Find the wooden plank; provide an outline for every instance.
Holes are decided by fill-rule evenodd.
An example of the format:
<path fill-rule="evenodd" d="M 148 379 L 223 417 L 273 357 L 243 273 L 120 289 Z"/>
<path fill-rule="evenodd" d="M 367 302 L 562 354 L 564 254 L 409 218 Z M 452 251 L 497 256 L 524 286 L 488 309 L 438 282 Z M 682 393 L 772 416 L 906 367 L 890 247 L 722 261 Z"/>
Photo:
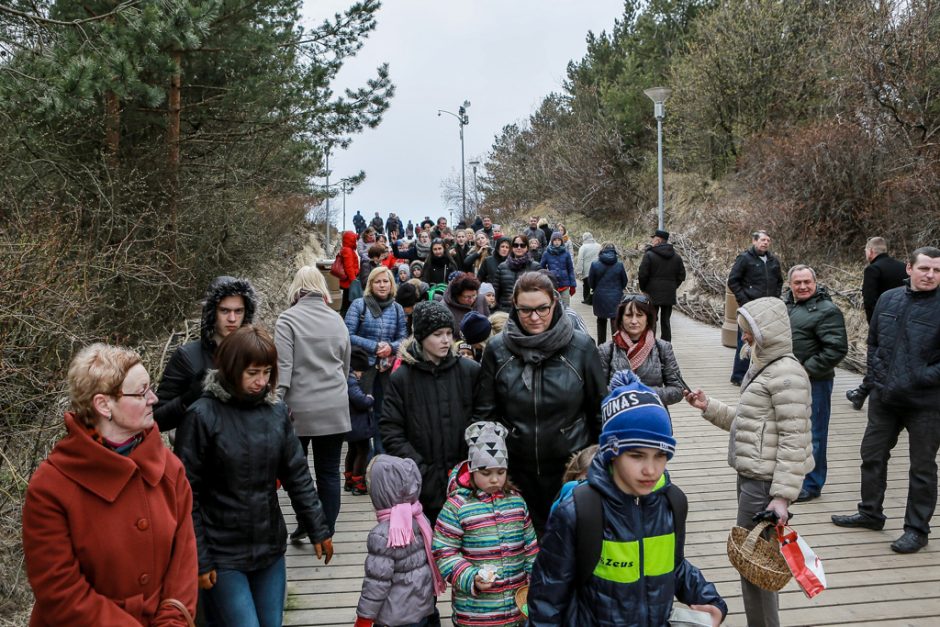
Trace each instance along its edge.
<path fill-rule="evenodd" d="M 866 413 L 853 410 L 843 394 L 858 384 L 859 376 L 838 369 L 834 386 L 829 448 L 829 473 L 822 498 L 792 506 L 795 526 L 823 558 L 831 588 L 810 601 L 791 580 L 780 596 L 781 620 L 783 625 L 863 625 L 888 627 L 940 625 L 940 557 L 934 544 L 914 555 L 895 555 L 888 546 L 901 532 L 908 485 L 908 436 L 902 434 L 890 462 L 885 507 L 888 520 L 884 531 L 839 529 L 829 521 L 832 514 L 854 512 L 859 496 L 859 444 L 865 429 Z M 727 562 L 726 537 L 736 518 L 735 473 L 727 464 L 728 434 L 711 425 L 686 403 L 669 407 L 678 441 L 677 454 L 668 467 L 673 479 L 690 497 L 686 555 L 714 582 L 730 606 L 726 626 L 745 626 L 738 573 Z M 284 625 L 348 626 L 354 621 L 366 553 L 365 540 L 375 521 L 369 497 L 344 494 L 334 542 L 337 553 L 329 567 L 316 560 L 308 543 L 287 548 L 289 599 Z M 677 314 L 673 316 L 674 346 L 685 380 L 726 402 L 735 403 L 741 391 L 728 382 L 733 351 L 720 346 L 720 331 Z M 580 312 L 593 336 L 594 326 L 590 309 L 577 302 L 573 305 Z M 439 603 L 446 625 L 451 621 L 449 597 Z M 290 529 L 295 519 L 285 496 L 281 502 Z"/>

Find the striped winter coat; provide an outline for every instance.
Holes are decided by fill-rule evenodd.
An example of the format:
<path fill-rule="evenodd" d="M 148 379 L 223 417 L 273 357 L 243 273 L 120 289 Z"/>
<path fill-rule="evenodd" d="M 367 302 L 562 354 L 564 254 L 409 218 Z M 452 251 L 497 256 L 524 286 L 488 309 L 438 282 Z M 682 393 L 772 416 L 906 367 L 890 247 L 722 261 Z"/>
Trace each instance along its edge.
<path fill-rule="evenodd" d="M 448 499 L 437 519 L 433 545 L 434 555 L 441 574 L 453 587 L 453 621 L 456 626 L 490 627 L 509 625 L 523 625 L 525 621 L 515 604 L 514 597 L 516 591 L 527 583 L 538 550 L 536 536 L 524 499 L 514 491 L 490 495 L 472 486 L 469 464 L 465 461 L 453 469 L 450 476 Z M 485 564 L 496 571 L 495 586 L 485 593 L 474 594 L 474 578 Z"/>

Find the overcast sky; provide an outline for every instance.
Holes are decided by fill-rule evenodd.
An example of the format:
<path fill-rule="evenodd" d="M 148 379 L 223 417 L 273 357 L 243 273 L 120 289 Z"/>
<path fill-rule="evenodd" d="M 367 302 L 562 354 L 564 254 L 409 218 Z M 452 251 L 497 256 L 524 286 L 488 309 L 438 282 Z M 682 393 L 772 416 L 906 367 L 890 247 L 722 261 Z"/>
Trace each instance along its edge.
<path fill-rule="evenodd" d="M 460 171 L 459 122 L 452 116 L 436 114 L 437 108 L 456 112 L 463 100 L 470 100 L 469 123 L 465 128 L 466 163 L 477 157 L 481 162 L 504 125 L 525 119 L 549 92 L 561 89 L 568 60 L 582 58 L 586 50 L 585 38 L 588 32 L 610 31 L 616 18 L 622 16 L 623 0 L 480 0 L 457 2 L 449 0 L 386 0 L 378 13 L 378 24 L 360 52 L 341 71 L 335 91 L 363 84 L 381 62 L 388 62 L 396 93 L 380 126 L 355 137 L 351 146 L 330 159 L 331 182 L 365 169 L 367 180 L 346 199 L 348 229 L 357 208 L 369 219 L 378 210 L 384 219 L 390 211 L 417 222 L 426 215 L 444 215 L 441 180 Z M 351 5 L 345 0 L 305 0 L 305 15 L 311 25 Z M 342 203 L 341 195 L 334 203 L 337 217 L 333 223 L 339 226 Z M 466 165 L 468 196 L 472 188 L 471 167 Z"/>

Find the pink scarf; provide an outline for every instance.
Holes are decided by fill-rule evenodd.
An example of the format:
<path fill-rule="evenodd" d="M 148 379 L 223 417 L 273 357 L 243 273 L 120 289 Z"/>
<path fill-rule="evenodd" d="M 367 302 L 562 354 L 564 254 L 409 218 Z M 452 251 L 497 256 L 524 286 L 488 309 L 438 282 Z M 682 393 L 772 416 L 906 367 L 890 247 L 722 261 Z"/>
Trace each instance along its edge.
<path fill-rule="evenodd" d="M 422 536 L 425 550 L 432 573 L 435 596 L 439 596 L 446 589 L 446 584 L 439 572 L 432 551 L 432 538 L 433 534 L 428 520 L 423 514 L 423 509 L 419 502 L 413 503 L 401 503 L 389 509 L 377 510 L 376 515 L 378 522 L 389 521 L 389 528 L 387 546 L 394 548 L 407 546 L 413 542 L 415 538 L 413 529 L 412 520 L 417 520 Z"/>

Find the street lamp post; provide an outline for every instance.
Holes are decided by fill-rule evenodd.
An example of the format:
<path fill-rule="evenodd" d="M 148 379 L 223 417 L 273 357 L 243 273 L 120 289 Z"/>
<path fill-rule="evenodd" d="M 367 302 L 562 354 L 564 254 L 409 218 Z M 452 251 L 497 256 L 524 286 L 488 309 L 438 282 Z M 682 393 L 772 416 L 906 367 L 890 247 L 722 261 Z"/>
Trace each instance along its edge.
<path fill-rule="evenodd" d="M 343 201 L 342 208 L 343 206 L 342 223 L 342 230 L 345 231 L 346 229 L 346 195 L 349 191 L 348 186 L 348 180 L 342 178 L 341 183 L 341 189 L 343 196 Z"/>
<path fill-rule="evenodd" d="M 329 176 L 330 172 L 329 167 L 329 158 L 332 145 L 328 144 L 325 156 L 326 174 L 326 182 L 325 186 L 327 195 L 326 200 L 326 215 L 325 242 L 327 251 L 331 251 L 330 236 L 330 189 Z"/>
<path fill-rule="evenodd" d="M 461 147 L 461 178 L 462 200 L 462 219 L 466 220 L 466 198 L 464 153 L 464 126 L 469 123 L 469 119 L 466 110 L 471 104 L 469 100 L 465 100 L 462 105 L 458 108 L 458 113 L 454 113 L 449 111 L 438 109 L 437 112 L 439 118 L 442 112 L 450 115 L 458 120 L 459 124 L 459 131 Z M 451 216 L 451 222 L 453 222 L 453 216 Z"/>
<path fill-rule="evenodd" d="M 671 92 L 670 88 L 660 87 L 655 87 L 643 91 L 654 103 L 654 115 L 657 121 L 658 168 L 658 228 L 664 231 L 663 168 L 662 127 L 662 122 L 664 115 L 664 102 L 670 96 Z"/>
<path fill-rule="evenodd" d="M 479 200 L 477 180 L 477 168 L 481 163 L 477 160 L 473 160 L 469 162 L 473 175 L 473 188 L 474 210 L 475 213 L 479 213 Z M 466 220 L 470 217 L 465 215 L 464 218 Z"/>

